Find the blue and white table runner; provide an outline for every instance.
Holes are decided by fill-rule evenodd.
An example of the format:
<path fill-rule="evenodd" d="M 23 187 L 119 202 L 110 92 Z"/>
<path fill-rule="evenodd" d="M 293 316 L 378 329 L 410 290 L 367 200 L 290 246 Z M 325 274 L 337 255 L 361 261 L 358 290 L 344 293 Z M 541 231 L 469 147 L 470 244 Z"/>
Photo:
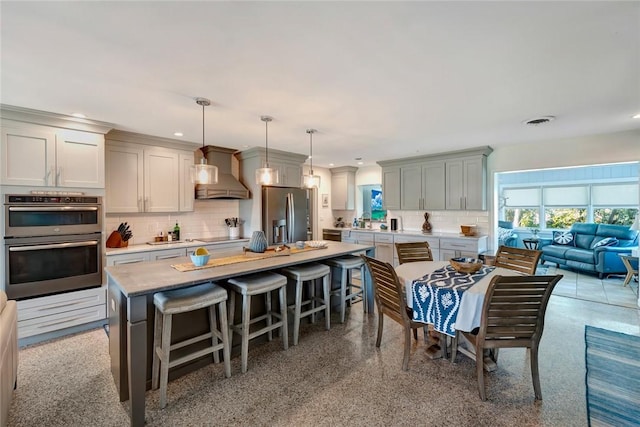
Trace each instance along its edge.
<path fill-rule="evenodd" d="M 412 282 L 413 321 L 432 324 L 435 330 L 450 336 L 455 336 L 455 324 L 461 299 L 464 292 L 496 268 L 484 265 L 478 272 L 471 274 L 457 272 L 453 267 L 449 265 L 434 271 Z"/>

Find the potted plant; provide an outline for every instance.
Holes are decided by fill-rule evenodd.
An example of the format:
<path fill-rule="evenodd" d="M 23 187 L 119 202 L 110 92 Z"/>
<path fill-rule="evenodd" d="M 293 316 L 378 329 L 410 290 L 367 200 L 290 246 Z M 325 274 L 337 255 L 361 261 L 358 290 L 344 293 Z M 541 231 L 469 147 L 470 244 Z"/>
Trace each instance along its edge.
<path fill-rule="evenodd" d="M 538 234 L 540 230 L 541 229 L 535 228 L 530 228 L 529 230 L 532 234 L 531 239 L 534 240 L 539 240 Z"/>

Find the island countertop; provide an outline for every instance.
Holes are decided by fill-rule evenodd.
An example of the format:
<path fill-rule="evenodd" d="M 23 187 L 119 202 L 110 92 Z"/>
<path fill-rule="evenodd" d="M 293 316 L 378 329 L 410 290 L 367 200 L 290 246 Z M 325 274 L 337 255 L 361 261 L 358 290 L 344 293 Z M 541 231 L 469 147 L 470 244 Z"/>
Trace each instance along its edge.
<path fill-rule="evenodd" d="M 209 281 L 215 281 L 257 272 L 276 269 L 292 265 L 335 257 L 356 252 L 374 249 L 375 246 L 336 242 L 329 242 L 326 248 L 301 252 L 289 255 L 273 257 L 185 272 L 181 272 L 175 269 L 171 265 L 190 262 L 190 258 L 184 257 L 158 261 L 110 266 L 105 268 L 109 285 L 115 285 L 128 298 L 182 287 Z"/>

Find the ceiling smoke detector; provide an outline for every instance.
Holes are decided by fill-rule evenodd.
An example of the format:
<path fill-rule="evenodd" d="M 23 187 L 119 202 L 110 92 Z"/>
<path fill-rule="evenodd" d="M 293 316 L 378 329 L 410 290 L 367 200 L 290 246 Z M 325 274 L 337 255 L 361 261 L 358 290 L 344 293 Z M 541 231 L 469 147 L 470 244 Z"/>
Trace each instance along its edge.
<path fill-rule="evenodd" d="M 523 123 L 527 125 L 535 126 L 551 122 L 551 121 L 555 120 L 556 116 L 541 116 L 524 121 Z"/>

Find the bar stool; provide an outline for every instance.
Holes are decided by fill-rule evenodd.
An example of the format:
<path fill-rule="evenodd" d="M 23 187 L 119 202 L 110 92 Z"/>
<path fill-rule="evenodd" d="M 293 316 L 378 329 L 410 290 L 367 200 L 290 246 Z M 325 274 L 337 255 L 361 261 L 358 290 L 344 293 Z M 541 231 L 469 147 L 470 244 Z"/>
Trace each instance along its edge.
<path fill-rule="evenodd" d="M 173 367 L 201 357 L 207 354 L 213 354 L 214 363 L 219 363 L 219 350 L 223 349 L 225 375 L 228 379 L 231 375 L 230 354 L 230 345 L 228 331 L 226 306 L 227 296 L 227 291 L 218 285 L 209 282 L 191 287 L 156 293 L 153 299 L 155 307 L 155 319 L 152 374 L 152 387 L 155 391 L 160 386 L 160 407 L 165 408 L 167 401 L 167 389 L 169 369 Z M 210 332 L 189 339 L 171 344 L 172 321 L 175 314 L 188 312 L 208 307 Z M 198 342 L 211 339 L 211 346 L 171 360 L 170 356 L 171 352 Z M 218 330 L 215 309 L 217 304 L 220 321 L 220 327 Z"/>
<path fill-rule="evenodd" d="M 345 318 L 346 304 L 356 298 L 362 297 L 364 313 L 367 313 L 366 294 L 366 288 L 364 284 L 365 276 L 365 261 L 359 256 L 348 255 L 329 259 L 322 261 L 330 267 L 339 268 L 341 273 L 340 288 L 331 291 L 331 295 L 339 295 L 340 301 L 340 307 L 341 323 L 344 323 Z M 352 274 L 355 269 L 360 269 L 360 285 L 353 284 L 353 276 Z M 356 289 L 354 293 L 353 288 Z"/>
<path fill-rule="evenodd" d="M 281 270 L 282 274 L 292 279 L 296 280 L 296 290 L 295 303 L 288 308 L 294 312 L 294 319 L 293 346 L 298 344 L 301 317 L 311 316 L 311 323 L 315 322 L 315 313 L 324 310 L 325 316 L 326 330 L 330 330 L 330 268 L 326 265 L 315 263 L 309 263 L 285 268 Z M 323 279 L 323 298 L 315 297 L 315 279 Z M 306 283 L 310 285 L 308 299 L 302 300 L 303 286 Z M 311 308 L 303 312 L 302 307 L 311 304 Z"/>
<path fill-rule="evenodd" d="M 281 329 L 284 350 L 288 349 L 288 335 L 286 289 L 287 281 L 286 277 L 272 272 L 264 272 L 239 277 L 227 280 L 233 291 L 230 295 L 229 326 L 232 332 L 234 331 L 242 336 L 241 351 L 241 372 L 246 374 L 248 362 L 248 348 L 249 340 L 267 333 L 269 342 L 272 340 L 272 330 Z M 266 313 L 251 319 L 251 298 L 255 295 L 265 295 Z M 233 324 L 235 308 L 235 293 L 243 295 L 242 310 L 242 322 L 237 325 Z M 279 291 L 280 313 L 272 312 L 271 293 L 274 289 Z M 250 325 L 266 319 L 266 327 L 250 333 Z M 278 319 L 274 324 L 273 318 Z"/>

